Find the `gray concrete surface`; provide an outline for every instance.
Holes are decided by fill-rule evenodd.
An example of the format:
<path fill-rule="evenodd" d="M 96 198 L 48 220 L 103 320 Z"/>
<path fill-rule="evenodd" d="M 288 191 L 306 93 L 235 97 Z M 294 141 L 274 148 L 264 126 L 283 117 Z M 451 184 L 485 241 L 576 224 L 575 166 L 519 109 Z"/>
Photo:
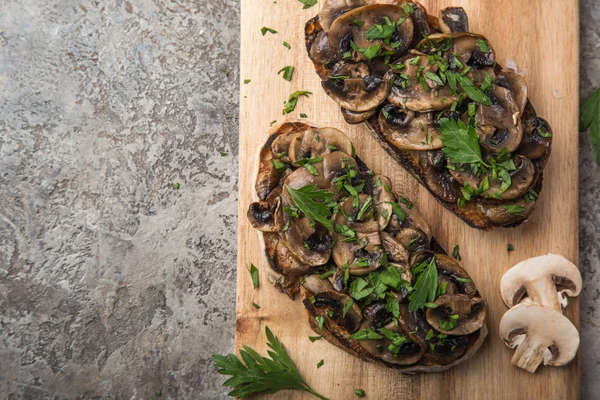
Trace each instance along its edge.
<path fill-rule="evenodd" d="M 214 399 L 227 397 L 207 356 L 231 351 L 234 332 L 238 119 L 239 0 L 81 0 L 1 0 L 0 5 L 0 399 L 149 399 L 158 396 L 175 399 Z M 600 391 L 600 335 L 598 329 L 600 310 L 600 204 L 600 173 L 587 135 L 581 135 L 581 265 L 587 282 L 582 297 L 582 366 L 584 399 L 594 399 Z M 582 0 L 582 31 L 581 98 L 600 85 L 600 6 L 596 0 Z"/>

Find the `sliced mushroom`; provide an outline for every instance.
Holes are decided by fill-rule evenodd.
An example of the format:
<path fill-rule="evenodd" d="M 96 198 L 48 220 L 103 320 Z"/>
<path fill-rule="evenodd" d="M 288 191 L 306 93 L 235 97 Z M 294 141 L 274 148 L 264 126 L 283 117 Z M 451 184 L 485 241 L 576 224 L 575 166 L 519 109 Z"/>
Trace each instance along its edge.
<path fill-rule="evenodd" d="M 368 66 L 364 63 L 352 63 L 345 61 L 340 61 L 333 67 L 329 78 L 321 82 L 321 84 L 327 94 L 343 108 L 349 111 L 360 113 L 367 112 L 376 108 L 384 101 L 388 94 L 391 75 L 387 74 L 380 76 L 372 74 Z"/>
<path fill-rule="evenodd" d="M 349 124 L 358 124 L 363 122 L 371 118 L 376 112 L 376 108 L 367 111 L 361 112 L 356 112 L 348 110 L 341 108 L 342 115 L 345 121 Z"/>
<path fill-rule="evenodd" d="M 334 289 L 329 280 L 325 279 L 320 279 L 318 275 L 309 275 L 304 279 L 303 287 L 314 296 L 313 306 L 319 309 L 328 309 L 333 313 L 332 315 L 325 313 L 330 320 L 350 333 L 357 331 L 361 324 L 363 317 L 360 307 L 354 303 L 348 308 L 344 315 L 344 309 L 347 303 L 351 300 L 349 296 L 338 292 Z"/>
<path fill-rule="evenodd" d="M 306 131 L 300 136 L 292 140 L 288 148 L 288 155 L 291 162 L 295 163 L 299 160 L 308 158 L 312 158 L 336 151 L 340 151 L 350 155 L 354 155 L 354 149 L 352 143 L 344 133 L 334 128 L 322 128 L 318 129 L 311 129 Z"/>
<path fill-rule="evenodd" d="M 263 232 L 277 232 L 277 227 L 275 224 L 274 213 L 279 202 L 279 197 L 281 194 L 281 188 L 275 188 L 265 200 L 250 204 L 247 214 L 247 216 L 251 224 L 254 228 Z"/>
<path fill-rule="evenodd" d="M 578 330 L 567 317 L 563 316 L 561 312 L 536 304 L 519 304 L 507 311 L 500 321 L 500 335 L 508 347 L 516 349 L 511 361 L 515 365 L 529 372 L 534 373 L 540 364 L 555 366 L 561 366 L 570 362 L 576 355 L 580 340 Z"/>
<path fill-rule="evenodd" d="M 294 255 L 283 241 L 279 240 L 276 246 L 275 257 L 275 261 L 279 269 L 287 276 L 293 276 L 298 277 L 310 272 L 314 268 L 308 264 L 302 262 Z"/>
<path fill-rule="evenodd" d="M 448 7 L 440 11 L 440 16 L 439 21 L 442 32 L 446 33 L 469 32 L 468 17 L 465 11 L 462 7 Z"/>
<path fill-rule="evenodd" d="M 385 309 L 385 304 L 377 303 L 367 307 L 364 312 L 364 319 L 360 329 L 372 329 L 383 338 L 381 339 L 368 339 L 359 341 L 360 346 L 373 356 L 391 364 L 406 365 L 410 365 L 419 361 L 422 357 L 424 353 L 424 349 L 418 344 L 412 341 L 401 326 L 391 322 L 383 325 L 388 315 Z M 383 328 L 386 334 L 392 338 L 392 340 L 381 333 Z M 395 344 L 393 339 L 396 340 Z"/>
<path fill-rule="evenodd" d="M 407 16 L 402 7 L 386 4 L 374 4 L 356 8 L 347 12 L 338 18 L 332 23 L 328 33 L 331 47 L 338 52 L 338 59 L 342 59 L 347 52 L 351 53 L 354 61 L 363 61 L 372 59 L 374 57 L 368 57 L 362 52 L 354 50 L 351 46 L 351 41 L 359 48 L 365 49 L 374 46 L 380 46 L 381 50 L 392 54 L 393 57 L 397 57 L 406 51 L 412 40 L 414 27 L 412 19 Z M 374 39 L 367 34 L 377 25 L 388 26 L 389 22 L 393 24 L 394 31 L 389 40 L 389 44 L 380 39 Z"/>
<path fill-rule="evenodd" d="M 497 179 L 493 177 L 492 170 L 486 174 L 475 175 L 470 169 L 462 171 L 460 167 L 450 171 L 450 173 L 461 186 L 467 185 L 476 192 L 480 188 L 484 179 L 488 179 L 489 189 L 482 191 L 478 196 L 486 198 L 495 198 L 505 200 L 515 199 L 521 196 L 527 192 L 533 181 L 535 174 L 535 168 L 532 162 L 524 156 L 517 155 L 513 157 L 515 169 L 508 172 L 510 180 L 510 186 L 506 187 L 504 182 L 499 175 Z"/>
<path fill-rule="evenodd" d="M 438 270 L 438 275 L 440 283 L 443 283 L 444 277 L 449 279 L 457 288 L 459 293 L 463 293 L 470 297 L 475 297 L 477 290 L 468 273 L 460 266 L 456 260 L 444 254 L 436 254 L 431 251 L 421 251 L 414 253 L 411 257 L 410 262 L 411 268 L 423 262 L 428 261 L 435 257 L 435 263 Z"/>
<path fill-rule="evenodd" d="M 413 161 L 420 169 L 423 175 L 423 180 L 426 186 L 434 195 L 447 202 L 452 203 L 456 203 L 460 192 L 460 188 L 453 177 L 449 173 L 447 167 L 447 158 L 443 150 L 421 151 L 411 157 Z"/>
<path fill-rule="evenodd" d="M 383 248 L 389 255 L 391 261 L 401 262 L 408 263 L 409 259 L 409 253 L 405 247 L 391 235 L 386 232 L 381 232 L 381 241 Z"/>
<path fill-rule="evenodd" d="M 272 191 L 274 189 L 279 185 L 281 173 L 275 166 L 271 161 L 271 158 L 269 158 L 264 160 L 260 163 L 257 178 L 255 184 L 255 191 L 259 199 L 264 201 Z"/>
<path fill-rule="evenodd" d="M 333 259 L 337 266 L 343 269 L 348 269 L 351 275 L 365 275 L 379 268 L 380 264 L 379 261 L 383 253 L 381 249 L 381 240 L 379 234 L 379 223 L 374 219 L 373 214 L 362 221 L 358 221 L 358 214 L 360 209 L 365 205 L 369 198 L 367 194 L 359 194 L 359 203 L 357 207 L 352 206 L 354 200 L 351 196 L 344 200 L 340 206 L 340 210 L 334 218 L 334 223 L 336 227 L 346 227 L 355 233 L 355 239 L 351 238 L 340 233 L 336 230 L 332 235 L 334 245 L 332 252 Z"/>
<path fill-rule="evenodd" d="M 440 135 L 439 126 L 431 113 L 416 113 L 412 111 L 407 111 L 392 104 L 387 104 L 382 108 L 378 119 L 381 130 L 387 141 L 399 148 L 411 150 L 429 150 L 442 148 L 443 144 L 439 136 Z"/>
<path fill-rule="evenodd" d="M 395 238 L 404 248 L 411 252 L 415 252 L 430 249 L 430 239 L 425 232 L 418 228 L 414 227 L 408 227 L 401 230 L 398 233 Z"/>
<path fill-rule="evenodd" d="M 525 301 L 545 306 L 559 311 L 568 304 L 568 296 L 573 297 L 579 295 L 582 285 L 582 277 L 577 267 L 563 256 L 554 254 L 547 255 L 530 258 L 517 264 L 505 273 L 501 281 L 501 292 L 503 300 L 508 307 L 512 307 L 520 302 Z"/>
<path fill-rule="evenodd" d="M 273 141 L 270 146 L 271 152 L 273 156 L 278 158 L 283 162 L 287 163 L 291 162 L 289 156 L 289 148 L 293 142 L 301 140 L 304 134 L 304 132 L 291 131 L 277 136 Z"/>
<path fill-rule="evenodd" d="M 440 49 L 445 49 L 446 58 L 450 61 L 450 69 L 457 69 L 456 65 L 453 61 L 452 55 L 456 55 L 462 63 L 475 68 L 494 67 L 496 60 L 495 52 L 489 41 L 483 36 L 471 33 L 462 32 L 460 33 L 442 33 L 429 35 L 427 38 L 420 42 L 417 47 L 423 51 L 436 51 Z M 481 46 L 484 42 L 486 46 Z"/>
<path fill-rule="evenodd" d="M 480 298 L 471 298 L 464 294 L 447 294 L 438 297 L 435 301 L 437 308 L 429 308 L 426 312 L 426 317 L 429 324 L 438 331 L 448 335 L 468 335 L 480 329 L 485 322 L 486 314 L 484 301 Z"/>
<path fill-rule="evenodd" d="M 548 123 L 543 119 L 536 116 L 528 119 L 523 119 L 523 138 L 517 152 L 531 160 L 539 159 L 549 154 L 551 148 L 552 138 L 552 130 Z"/>
<path fill-rule="evenodd" d="M 335 50 L 331 47 L 327 31 L 321 30 L 317 33 L 309 51 L 309 58 L 315 62 L 322 65 L 326 65 L 332 63 L 336 58 L 337 54 Z"/>
<path fill-rule="evenodd" d="M 521 76 L 511 71 L 502 71 L 496 78 L 496 84 L 502 86 L 511 91 L 512 95 L 517 106 L 522 115 L 526 107 L 528 99 L 528 88 L 525 79 Z M 503 84 L 506 80 L 507 85 Z"/>
<path fill-rule="evenodd" d="M 490 202 L 479 202 L 473 203 L 477 213 L 487 219 L 487 223 L 494 226 L 510 226 L 520 221 L 525 220 L 534 208 L 535 202 L 528 202 L 522 197 L 510 201 L 510 200 Z M 519 211 L 514 211 L 516 207 Z"/>
<path fill-rule="evenodd" d="M 449 86 L 444 84 L 442 79 L 438 73 L 440 68 L 438 63 L 429 63 L 427 55 L 419 53 L 415 53 L 411 57 L 403 59 L 402 63 L 393 65 L 389 75 L 393 75 L 391 89 L 387 98 L 389 102 L 406 110 L 422 112 L 436 111 L 443 110 L 450 107 L 453 102 L 458 102 L 459 98 L 459 93 L 452 94 Z"/>
<path fill-rule="evenodd" d="M 494 153 L 498 153 L 504 149 L 509 152 L 515 151 L 519 146 L 521 142 L 523 133 L 520 118 L 520 111 L 509 90 L 500 86 L 496 86 L 493 91 L 490 97 L 492 104 L 491 106 L 479 105 L 476 114 L 475 119 L 477 127 L 477 132 L 480 137 L 480 142 L 484 148 Z"/>
<path fill-rule="evenodd" d="M 373 189 L 373 202 L 376 208 L 377 219 L 379 223 L 379 230 L 382 231 L 387 227 L 392 216 L 392 207 L 391 203 L 396 201 L 395 195 L 391 191 L 392 184 L 390 179 L 382 175 L 376 175 L 371 178 Z"/>

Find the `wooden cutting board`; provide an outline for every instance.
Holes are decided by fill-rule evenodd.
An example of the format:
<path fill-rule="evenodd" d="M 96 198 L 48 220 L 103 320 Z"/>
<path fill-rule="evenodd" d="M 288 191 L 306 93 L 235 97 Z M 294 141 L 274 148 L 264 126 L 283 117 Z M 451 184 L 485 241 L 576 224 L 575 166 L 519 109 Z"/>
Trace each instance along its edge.
<path fill-rule="evenodd" d="M 304 46 L 303 28 L 306 21 L 317 13 L 320 5 L 305 10 L 297 0 L 242 0 L 241 17 L 241 80 L 250 79 L 248 84 L 241 83 L 240 113 L 238 263 L 236 323 L 236 348 L 246 344 L 261 352 L 265 351 L 264 329 L 267 324 L 282 341 L 304 377 L 314 389 L 331 399 L 352 399 L 354 388 L 363 388 L 370 399 L 578 399 L 580 394 L 579 357 L 564 368 L 541 368 L 533 375 L 512 366 L 510 360 L 513 352 L 504 345 L 498 334 L 499 321 L 506 309 L 499 294 L 500 278 L 507 269 L 523 259 L 549 252 L 560 253 L 577 264 L 578 250 L 578 83 L 579 9 L 577 0 L 423 0 L 423 4 L 434 16 L 441 9 L 451 5 L 464 7 L 469 15 L 471 31 L 486 35 L 497 51 L 499 63 L 506 65 L 506 57 L 514 59 L 519 68 L 527 72 L 530 98 L 539 115 L 547 119 L 554 130 L 553 152 L 546 169 L 544 187 L 536 209 L 528 222 L 519 228 L 482 232 L 471 228 L 441 206 L 379 147 L 363 126 L 350 126 L 345 123 L 336 104 L 324 94 Z M 310 97 L 300 99 L 293 118 L 305 113 L 310 121 L 320 126 L 333 126 L 347 133 L 355 145 L 359 156 L 374 170 L 391 178 L 395 188 L 413 201 L 430 225 L 436 238 L 449 251 L 458 243 L 463 258 L 462 266 L 467 269 L 489 306 L 489 336 L 479 352 L 470 360 L 447 372 L 435 374 L 405 375 L 391 369 L 358 360 L 323 340 L 311 343 L 307 337 L 313 333 L 308 326 L 306 313 L 300 301 L 293 301 L 273 288 L 266 279 L 266 264 L 260 249 L 256 232 L 247 221 L 246 215 L 254 183 L 252 174 L 256 152 L 274 120 L 282 122 L 282 103 L 296 90 L 307 90 L 313 93 Z M 254 291 L 248 270 L 251 262 L 260 268 L 260 288 Z M 287 64 L 296 68 L 292 82 L 281 79 L 277 72 Z M 302 392 L 277 393 L 273 398 L 307 399 L 312 397 Z M 577 325 L 579 320 L 578 302 L 574 299 L 568 307 L 567 314 Z M 277 34 L 260 34 L 263 26 L 277 30 Z M 507 243 L 514 243 L 515 251 L 507 253 Z M 316 365 L 322 358 L 325 364 L 317 370 Z M 291 45 L 291 51 L 282 45 L 284 40 Z M 253 308 L 252 301 L 262 306 L 259 310 Z"/>

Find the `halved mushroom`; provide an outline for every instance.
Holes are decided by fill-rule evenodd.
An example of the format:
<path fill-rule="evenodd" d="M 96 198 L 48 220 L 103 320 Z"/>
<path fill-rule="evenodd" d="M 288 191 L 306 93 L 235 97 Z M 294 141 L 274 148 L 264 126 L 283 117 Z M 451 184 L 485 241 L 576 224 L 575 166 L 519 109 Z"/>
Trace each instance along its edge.
<path fill-rule="evenodd" d="M 501 337 L 509 348 L 517 348 L 511 360 L 512 364 L 529 372 L 534 373 L 540 364 L 555 366 L 561 366 L 570 362 L 576 355 L 580 340 L 578 330 L 567 317 L 563 316 L 561 312 L 536 304 L 519 304 L 507 311 L 501 319 L 499 328 Z"/>
<path fill-rule="evenodd" d="M 436 254 L 431 251 L 421 251 L 414 253 L 411 257 L 410 262 L 411 268 L 423 262 L 428 261 L 435 257 L 435 263 L 438 270 L 438 279 L 440 284 L 443 283 L 446 277 L 454 286 L 455 284 L 457 290 L 453 290 L 454 293 L 463 293 L 470 297 L 475 297 L 477 293 L 477 290 L 468 273 L 460 266 L 456 260 L 444 254 Z M 449 283 L 447 287 L 451 287 Z"/>
<path fill-rule="evenodd" d="M 521 113 L 509 89 L 496 85 L 490 97 L 492 102 L 492 106 L 479 105 L 476 114 L 475 119 L 477 127 L 477 132 L 480 137 L 480 142 L 484 148 L 493 153 L 498 153 L 504 149 L 509 152 L 515 151 L 519 146 L 521 142 L 523 133 L 520 117 Z"/>
<path fill-rule="evenodd" d="M 430 113 L 416 113 L 412 111 L 407 111 L 392 104 L 387 104 L 382 109 L 379 115 L 378 120 L 381 130 L 387 141 L 399 148 L 411 150 L 429 150 L 442 148 L 443 144 L 439 136 L 440 135 L 439 126 L 436 122 L 434 116 Z"/>
<path fill-rule="evenodd" d="M 535 202 L 527 201 L 522 197 L 518 198 L 519 199 L 492 202 L 480 202 L 472 203 L 475 208 L 477 213 L 485 218 L 487 223 L 494 226 L 510 226 L 520 221 L 525 220 L 534 208 Z"/>
<path fill-rule="evenodd" d="M 386 319 L 389 320 L 388 314 L 385 308 L 385 304 L 376 303 L 367 307 L 364 312 L 364 319 L 360 329 L 372 329 L 382 339 L 371 339 L 359 340 L 360 346 L 373 356 L 391 364 L 406 365 L 410 365 L 419 361 L 422 357 L 424 353 L 424 349 L 418 344 L 413 342 L 401 326 L 391 322 L 384 325 Z"/>
<path fill-rule="evenodd" d="M 387 74 L 380 76 L 372 74 L 368 66 L 364 63 L 353 63 L 345 61 L 339 61 L 332 69 L 329 78 L 320 83 L 328 95 L 343 108 L 349 111 L 360 113 L 367 112 L 376 108 L 384 101 L 388 94 L 391 75 Z"/>
<path fill-rule="evenodd" d="M 549 153 L 550 151 L 552 140 L 552 130 L 548 123 L 544 119 L 534 116 L 534 117 L 523 119 L 523 138 L 517 152 L 531 160 L 534 160 L 543 157 Z"/>
<path fill-rule="evenodd" d="M 404 263 L 408 263 L 409 259 L 409 253 L 407 249 L 398 241 L 393 236 L 386 232 L 381 232 L 381 241 L 383 248 L 389 255 L 391 261 L 401 262 Z"/>
<path fill-rule="evenodd" d="M 291 162 L 295 163 L 300 160 L 315 157 L 336 151 L 340 151 L 350 155 L 354 155 L 354 148 L 352 143 L 344 133 L 334 128 L 322 128 L 318 129 L 311 129 L 303 132 L 303 135 L 299 136 L 292 140 L 288 148 L 288 155 Z"/>
<path fill-rule="evenodd" d="M 442 32 L 446 33 L 469 32 L 468 17 L 465 11 L 462 7 L 448 7 L 440 11 L 440 16 L 439 21 Z"/>
<path fill-rule="evenodd" d="M 328 33 L 331 46 L 338 54 L 338 58 L 342 59 L 346 53 L 350 52 L 353 60 L 358 61 L 372 60 L 373 56 L 367 56 L 365 51 L 357 51 L 356 48 L 365 49 L 379 46 L 377 50 L 389 53 L 394 57 L 398 57 L 406 51 L 412 40 L 414 27 L 412 19 L 407 16 L 402 7 L 386 4 L 375 4 L 356 8 L 347 12 L 338 18 L 332 23 Z M 353 41 L 355 47 L 350 46 Z M 385 36 L 386 40 L 382 40 Z"/>
<path fill-rule="evenodd" d="M 455 168 L 449 172 L 461 186 L 467 185 L 476 192 L 480 188 L 484 179 L 487 178 L 489 189 L 482 191 L 478 196 L 486 198 L 495 198 L 504 200 L 515 199 L 521 196 L 527 192 L 533 181 L 535 174 L 535 168 L 532 162 L 524 156 L 517 155 L 513 157 L 515 169 L 507 172 L 508 174 L 510 186 L 507 186 L 501 176 L 494 178 L 492 171 L 485 174 L 475 175 L 470 169 L 466 170 L 461 170 L 461 168 Z"/>
<path fill-rule="evenodd" d="M 334 218 L 334 225 L 337 229 L 332 233 L 333 243 L 332 257 L 337 266 L 343 269 L 348 269 L 351 275 L 365 275 L 380 268 L 380 259 L 383 253 L 381 249 L 381 241 L 379 233 L 379 224 L 374 218 L 372 210 L 367 210 L 373 206 L 368 206 L 367 203 L 371 197 L 361 193 L 358 197 L 359 202 L 356 208 L 353 204 L 354 198 L 350 197 L 346 198 L 339 207 L 339 211 Z M 353 236 L 346 235 L 339 229 L 346 229 L 353 232 Z M 360 210 L 366 208 L 363 219 L 359 219 Z"/>
<path fill-rule="evenodd" d="M 422 112 L 436 111 L 443 110 L 450 107 L 453 103 L 459 101 L 459 93 L 452 94 L 450 86 L 446 85 L 439 74 L 440 67 L 438 63 L 429 63 L 427 55 L 417 52 L 412 54 L 410 58 L 404 58 L 401 63 L 393 64 L 389 74 L 393 77 L 390 91 L 387 98 L 389 102 L 406 110 Z"/>
<path fill-rule="evenodd" d="M 303 287 L 314 296 L 314 307 L 321 310 L 326 309 L 333 313 L 332 314 L 324 313 L 330 320 L 350 333 L 357 331 L 361 324 L 363 317 L 360 307 L 354 303 L 344 313 L 344 309 L 347 303 L 351 300 L 349 296 L 338 292 L 334 289 L 330 281 L 326 279 L 320 279 L 318 275 L 308 275 L 303 282 Z"/>
<path fill-rule="evenodd" d="M 505 273 L 501 281 L 501 292 L 503 300 L 509 308 L 521 302 L 529 302 L 545 306 L 559 311 L 568 304 L 568 296 L 573 297 L 579 295 L 582 285 L 582 278 L 578 268 L 563 256 L 554 254 L 546 254 L 546 255 L 530 258 L 517 264 Z"/>
<path fill-rule="evenodd" d="M 512 92 L 512 96 L 519 109 L 522 115 L 526 107 L 528 99 L 528 89 L 526 81 L 523 77 L 511 71 L 503 71 L 496 76 L 496 84 L 504 87 Z"/>
<path fill-rule="evenodd" d="M 409 155 L 414 163 L 421 171 L 423 180 L 427 188 L 437 197 L 449 203 L 456 203 L 460 192 L 460 188 L 453 177 L 449 173 L 447 167 L 447 158 L 444 152 L 441 150 L 424 151 L 420 151 L 416 154 Z"/>
<path fill-rule="evenodd" d="M 274 259 L 278 268 L 282 271 L 285 276 L 293 276 L 298 277 L 310 272 L 314 268 L 310 265 L 302 262 L 293 254 L 285 243 L 281 240 L 278 240 L 276 247 Z"/>
<path fill-rule="evenodd" d="M 341 108 L 342 115 L 345 121 L 349 124 L 358 124 L 363 122 L 367 120 L 373 116 L 376 112 L 376 108 L 367 111 L 361 112 L 356 112 L 348 110 Z"/>
<path fill-rule="evenodd" d="M 438 331 L 448 335 L 468 335 L 480 329 L 485 322 L 486 314 L 484 301 L 480 298 L 472 298 L 464 294 L 447 294 L 438 297 L 434 303 L 438 306 L 435 308 L 428 308 L 426 312 L 426 317 L 429 324 Z"/>
<path fill-rule="evenodd" d="M 260 163 L 257 178 L 255 184 L 255 191 L 260 200 L 265 200 L 272 191 L 274 189 L 279 185 L 281 173 L 275 166 L 272 161 L 271 157 L 263 159 Z"/>
<path fill-rule="evenodd" d="M 289 156 L 289 148 L 293 142 L 300 140 L 304 134 L 304 132 L 291 131 L 277 136 L 273 141 L 270 146 L 271 151 L 272 155 L 280 160 L 280 161 L 288 163 L 291 162 Z"/>
<path fill-rule="evenodd" d="M 401 229 L 398 233 L 395 238 L 405 249 L 411 252 L 415 252 L 430 249 L 430 239 L 425 232 L 418 228 L 414 227 L 408 227 Z"/>

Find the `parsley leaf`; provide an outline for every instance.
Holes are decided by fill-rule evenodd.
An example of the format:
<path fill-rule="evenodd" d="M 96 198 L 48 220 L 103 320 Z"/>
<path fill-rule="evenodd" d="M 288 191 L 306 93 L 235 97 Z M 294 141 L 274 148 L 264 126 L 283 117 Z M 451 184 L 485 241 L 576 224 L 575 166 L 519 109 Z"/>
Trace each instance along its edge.
<path fill-rule="evenodd" d="M 365 391 L 362 389 L 355 389 L 354 392 L 355 395 L 359 397 L 365 397 Z"/>
<path fill-rule="evenodd" d="M 305 5 L 304 6 L 303 9 L 307 9 L 313 6 L 317 3 L 317 0 L 297 0 L 300 2 Z"/>
<path fill-rule="evenodd" d="M 481 39 L 477 39 L 476 44 L 480 51 L 481 51 L 484 53 L 489 53 L 490 51 L 490 49 L 486 41 Z"/>
<path fill-rule="evenodd" d="M 368 329 L 363 329 L 358 331 L 350 336 L 349 338 L 355 340 L 376 340 L 383 339 L 383 336 L 379 334 L 369 327 Z"/>
<path fill-rule="evenodd" d="M 317 189 L 316 184 L 311 184 L 298 189 L 293 189 L 287 185 L 285 186 L 292 200 L 295 204 L 311 221 L 320 223 L 330 230 L 333 230 L 333 226 L 329 218 L 331 215 L 331 210 L 325 203 L 330 203 L 334 195 L 328 191 Z"/>
<path fill-rule="evenodd" d="M 264 37 L 267 32 L 268 32 L 272 34 L 276 34 L 277 32 L 277 31 L 271 28 L 266 27 L 262 27 L 264 28 L 261 28 L 261 32 Z"/>
<path fill-rule="evenodd" d="M 452 255 L 456 260 L 461 261 L 462 259 L 459 250 L 460 252 L 458 243 L 454 248 L 453 251 Z"/>
<path fill-rule="evenodd" d="M 278 72 L 278 76 L 282 71 L 283 73 L 283 79 L 288 80 L 286 81 L 291 81 L 293 77 L 294 71 L 294 67 L 292 66 L 286 66 L 279 71 Z"/>
<path fill-rule="evenodd" d="M 324 336 L 309 336 L 309 340 L 312 342 L 314 342 L 321 339 Z"/>
<path fill-rule="evenodd" d="M 596 161 L 600 166 L 600 87 L 592 94 L 581 108 L 580 111 L 580 118 L 579 131 L 583 132 L 590 128 L 590 137 L 592 142 L 596 149 L 596 155 L 597 153 Z"/>
<path fill-rule="evenodd" d="M 312 93 L 308 91 L 296 91 L 289 96 L 288 101 L 284 104 L 284 108 L 283 109 L 282 114 L 286 114 L 290 113 L 295 110 L 296 104 L 297 106 L 298 99 L 302 96 L 308 97 Z"/>
<path fill-rule="evenodd" d="M 283 44 L 283 46 L 287 48 L 289 51 L 291 48 L 290 44 L 284 41 Z"/>
<path fill-rule="evenodd" d="M 242 398 L 258 393 L 267 393 L 271 394 L 286 389 L 293 389 L 302 390 L 312 394 L 322 400 L 328 400 L 327 398 L 315 392 L 301 376 L 289 356 L 283 345 L 267 326 L 265 328 L 269 349 L 268 354 L 270 358 L 261 356 L 254 350 L 247 346 L 240 350 L 241 361 L 234 353 L 226 356 L 220 355 L 212 355 L 212 360 L 219 374 L 232 376 L 222 385 L 234 389 L 227 394 L 232 397 Z"/>
<path fill-rule="evenodd" d="M 250 271 L 252 281 L 254 289 L 257 289 L 259 286 L 259 275 L 258 270 L 254 264 L 251 264 Z"/>
<path fill-rule="evenodd" d="M 478 136 L 474 128 L 466 124 L 461 120 L 455 120 L 443 118 L 439 121 L 441 134 L 440 138 L 444 146 L 443 151 L 449 157 L 453 163 L 478 163 L 485 164 L 483 160 Z"/>
<path fill-rule="evenodd" d="M 419 309 L 424 307 L 425 303 L 434 301 L 436 296 L 438 280 L 438 273 L 434 257 L 428 265 L 418 276 L 414 286 L 414 290 L 409 297 L 409 311 L 416 311 Z"/>
<path fill-rule="evenodd" d="M 452 74 L 456 80 L 460 85 L 467 96 L 472 100 L 478 103 L 488 106 L 492 105 L 490 98 L 478 88 L 477 88 L 469 78 L 461 74 L 447 72 L 447 76 Z"/>

